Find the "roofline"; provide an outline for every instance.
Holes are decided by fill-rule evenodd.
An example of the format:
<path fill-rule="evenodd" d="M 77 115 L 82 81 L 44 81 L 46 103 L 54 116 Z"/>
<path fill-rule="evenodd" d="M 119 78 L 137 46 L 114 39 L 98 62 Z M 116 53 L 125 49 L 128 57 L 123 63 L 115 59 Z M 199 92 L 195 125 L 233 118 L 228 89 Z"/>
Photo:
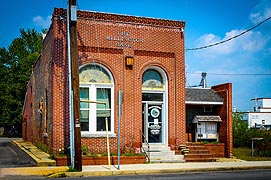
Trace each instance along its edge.
<path fill-rule="evenodd" d="M 85 20 L 100 21 L 107 22 L 122 23 L 140 25 L 153 26 L 167 28 L 173 28 L 184 29 L 185 27 L 185 21 L 177 20 L 170 20 L 158 18 L 154 18 L 139 16 L 127 15 L 111 13 L 106 13 L 94 11 L 78 10 L 77 13 L 77 19 L 80 20 Z M 53 13 L 53 17 L 57 17 L 60 16 L 64 18 L 66 18 L 67 12 L 66 14 L 66 9 L 62 8 L 55 8 Z M 142 21 L 143 19 L 148 20 L 143 22 Z"/>
<path fill-rule="evenodd" d="M 213 89 L 211 87 L 207 87 L 203 88 L 199 86 L 195 87 L 191 86 L 186 86 L 185 89 Z"/>
<path fill-rule="evenodd" d="M 251 113 L 260 114 L 271 114 L 271 112 L 239 112 L 237 113 L 248 114 L 253 114 Z"/>
<path fill-rule="evenodd" d="M 250 100 L 256 100 L 267 99 L 271 99 L 271 98 L 254 98 Z"/>
<path fill-rule="evenodd" d="M 199 101 L 185 101 L 186 104 L 190 104 L 203 105 L 223 105 L 223 102 L 213 102 Z"/>

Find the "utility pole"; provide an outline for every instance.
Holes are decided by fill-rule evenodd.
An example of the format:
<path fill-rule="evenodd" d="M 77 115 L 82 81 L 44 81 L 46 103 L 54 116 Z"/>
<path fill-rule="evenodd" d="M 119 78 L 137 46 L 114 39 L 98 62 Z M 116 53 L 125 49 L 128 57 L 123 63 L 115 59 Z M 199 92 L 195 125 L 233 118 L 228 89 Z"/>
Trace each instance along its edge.
<path fill-rule="evenodd" d="M 76 1 L 77 0 L 69 0 L 69 4 L 68 9 L 69 13 L 69 32 L 71 32 L 67 35 L 70 36 L 70 44 L 71 70 L 72 89 L 73 97 L 73 101 L 74 129 L 74 147 L 75 151 L 74 168 L 79 171 L 82 171 L 82 165 L 81 144 L 81 137 L 80 116 L 80 99 L 79 78 L 79 73 L 78 56 L 77 35 L 77 31 L 76 26 L 77 22 Z"/>

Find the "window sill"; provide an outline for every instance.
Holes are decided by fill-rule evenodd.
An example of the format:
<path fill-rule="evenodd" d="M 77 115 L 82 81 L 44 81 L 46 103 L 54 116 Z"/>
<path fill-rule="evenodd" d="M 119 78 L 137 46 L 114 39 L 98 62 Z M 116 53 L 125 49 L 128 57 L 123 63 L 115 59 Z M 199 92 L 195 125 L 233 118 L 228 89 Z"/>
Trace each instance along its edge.
<path fill-rule="evenodd" d="M 82 133 L 81 131 L 81 137 L 84 138 L 105 138 L 106 136 L 106 134 L 104 133 L 99 134 L 87 133 Z M 108 136 L 110 138 L 115 138 L 116 136 L 116 134 L 114 133 L 109 133 Z"/>

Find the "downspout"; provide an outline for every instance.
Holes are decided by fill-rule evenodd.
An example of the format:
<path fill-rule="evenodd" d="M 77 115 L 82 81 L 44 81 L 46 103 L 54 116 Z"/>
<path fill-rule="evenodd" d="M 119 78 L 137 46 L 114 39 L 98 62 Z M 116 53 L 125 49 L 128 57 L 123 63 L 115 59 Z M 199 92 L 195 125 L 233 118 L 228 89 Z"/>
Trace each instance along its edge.
<path fill-rule="evenodd" d="M 176 55 L 175 53 L 174 64 L 174 73 L 175 71 L 174 76 L 174 132 L 175 146 L 177 146 L 177 142 L 176 131 L 177 127 L 176 126 L 176 100 L 177 102 L 176 93 L 177 95 L 176 90 L 176 82 L 177 84 L 176 79 L 177 81 L 176 76 Z M 169 127 L 168 130 L 169 132 Z"/>
<path fill-rule="evenodd" d="M 68 63 L 68 70 L 69 88 L 69 111 L 70 117 L 69 115 L 70 125 L 70 151 L 71 163 L 71 167 L 74 167 L 74 158 L 75 154 L 74 143 L 74 126 L 73 109 L 73 100 L 72 85 L 71 68 L 71 57 L 70 36 L 70 31 L 69 27 L 70 21 L 69 23 L 70 15 L 69 10 L 67 10 L 67 39 Z M 68 7 L 69 9 L 69 6 Z"/>

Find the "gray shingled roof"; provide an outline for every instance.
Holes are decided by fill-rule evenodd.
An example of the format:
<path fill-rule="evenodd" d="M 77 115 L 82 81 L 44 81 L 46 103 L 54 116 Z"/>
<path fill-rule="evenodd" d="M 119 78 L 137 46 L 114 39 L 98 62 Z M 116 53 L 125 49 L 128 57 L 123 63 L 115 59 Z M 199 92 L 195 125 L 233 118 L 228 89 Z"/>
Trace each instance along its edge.
<path fill-rule="evenodd" d="M 219 103 L 223 103 L 223 98 L 217 93 L 212 89 L 202 88 L 186 88 L 186 102 L 200 102 Z"/>

